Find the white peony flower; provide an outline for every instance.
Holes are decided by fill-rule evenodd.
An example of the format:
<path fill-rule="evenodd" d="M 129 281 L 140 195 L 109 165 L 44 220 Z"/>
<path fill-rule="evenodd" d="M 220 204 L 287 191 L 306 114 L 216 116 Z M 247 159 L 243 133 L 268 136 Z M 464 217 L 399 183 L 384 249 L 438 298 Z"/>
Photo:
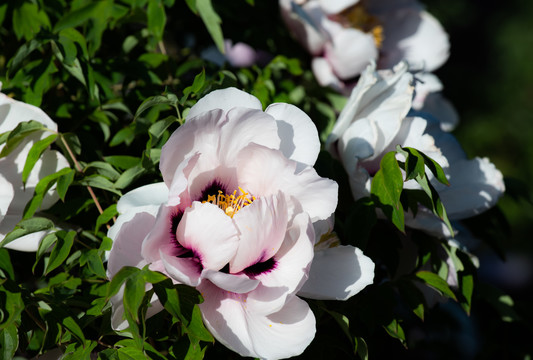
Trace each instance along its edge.
<path fill-rule="evenodd" d="M 69 163 L 61 153 L 49 149 L 45 150 L 28 177 L 25 187 L 22 181 L 22 173 L 27 156 L 34 143 L 49 135 L 44 131 L 39 131 L 28 136 L 7 156 L 0 159 L 0 241 L 4 238 L 15 226 L 21 219 L 26 204 L 33 195 L 35 187 L 40 180 L 46 176 L 54 173 L 65 167 L 69 167 Z M 0 92 L 0 134 L 12 130 L 20 123 L 31 120 L 38 121 L 52 131 L 57 131 L 57 125 L 40 109 L 34 106 L 13 99 Z M 40 231 L 19 238 L 5 245 L 6 248 L 22 251 L 36 251 L 42 238 L 46 235 L 47 231 Z M 45 197 L 41 206 L 41 210 L 51 207 L 59 198 L 53 186 Z M 4 148 L 5 144 L 0 145 L 0 151 Z"/>
<path fill-rule="evenodd" d="M 200 307 L 205 325 L 222 344 L 244 356 L 274 359 L 299 355 L 309 344 L 315 335 L 315 318 L 308 305 L 298 295 L 319 299 L 348 299 L 373 281 L 374 263 L 358 249 L 350 246 L 340 246 L 314 251 L 316 233 L 313 224 L 330 219 L 337 203 L 337 184 L 333 181 L 319 177 L 312 166 L 316 160 L 320 147 L 317 131 L 311 120 L 299 108 L 286 104 L 272 104 L 263 113 L 261 104 L 255 97 L 232 88 L 213 92 L 201 99 L 190 111 L 186 121 L 170 138 L 162 150 L 160 168 L 165 182 L 142 187 L 125 194 L 118 203 L 119 218 L 108 234 L 115 241 L 108 260 L 108 277 L 112 277 L 124 266 L 142 267 L 150 263 L 150 269 L 160 271 L 178 283 L 196 287 L 205 299 Z M 113 309 L 112 324 L 115 329 L 125 329 L 127 325 L 123 318 L 122 293 L 112 299 Z M 155 296 L 147 315 L 152 315 L 163 308 Z"/>

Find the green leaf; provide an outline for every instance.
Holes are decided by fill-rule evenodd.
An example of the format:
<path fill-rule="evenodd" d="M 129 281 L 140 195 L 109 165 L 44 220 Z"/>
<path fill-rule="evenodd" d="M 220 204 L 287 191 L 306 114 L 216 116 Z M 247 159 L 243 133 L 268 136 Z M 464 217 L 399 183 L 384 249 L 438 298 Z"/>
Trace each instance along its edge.
<path fill-rule="evenodd" d="M 146 170 L 141 166 L 135 166 L 133 167 L 128 169 L 123 173 L 121 175 L 117 180 L 114 185 L 114 188 L 119 189 L 123 189 L 129 186 L 130 185 L 146 172 Z"/>
<path fill-rule="evenodd" d="M 403 179 L 401 171 L 395 156 L 395 152 L 388 152 L 382 159 L 380 163 L 380 169 L 374 176 L 371 186 L 371 193 L 374 200 L 387 216 L 400 231 L 405 232 L 403 207 L 402 207 L 400 199 L 403 187 Z"/>
<path fill-rule="evenodd" d="M 70 172 L 72 170 L 69 168 L 64 168 L 59 171 L 53 174 L 46 176 L 39 181 L 35 188 L 34 195 L 30 201 L 26 206 L 24 210 L 23 219 L 27 219 L 31 218 L 34 214 L 40 207 L 43 199 L 46 193 L 60 177 Z"/>
<path fill-rule="evenodd" d="M 121 360 L 146 360 L 147 358 L 143 351 L 137 348 L 133 347 L 123 347 L 119 349 L 118 350 L 118 359 Z"/>
<path fill-rule="evenodd" d="M 68 189 L 72 183 L 73 182 L 76 171 L 74 169 L 70 169 L 70 171 L 62 175 L 57 179 L 57 183 L 56 190 L 60 198 L 63 202 L 65 201 L 65 197 Z"/>
<path fill-rule="evenodd" d="M 114 217 L 118 214 L 116 206 L 116 204 L 113 204 L 106 209 L 105 209 L 103 213 L 98 216 L 95 227 L 95 234 L 96 234 L 101 226 L 109 222 Z"/>
<path fill-rule="evenodd" d="M 13 77 L 21 67 L 23 63 L 33 51 L 41 47 L 45 44 L 51 40 L 47 39 L 38 39 L 32 38 L 30 41 L 22 45 L 17 52 L 13 58 L 9 61 L 8 66 L 8 76 Z"/>
<path fill-rule="evenodd" d="M 125 170 L 139 164 L 141 159 L 138 157 L 129 156 L 123 155 L 118 155 L 114 156 L 110 156 L 104 157 L 105 161 L 113 166 L 118 169 Z"/>
<path fill-rule="evenodd" d="M 107 191 L 112 192 L 120 196 L 122 195 L 120 191 L 116 189 L 113 183 L 106 178 L 97 174 L 87 176 L 79 180 L 79 183 L 83 185 L 88 186 L 99 188 Z"/>
<path fill-rule="evenodd" d="M 57 241 L 50 255 L 50 258 L 45 268 L 45 275 L 49 274 L 52 271 L 61 265 L 67 259 L 76 236 L 76 231 L 70 231 L 66 234 L 63 230 L 56 233 L 58 237 Z"/>
<path fill-rule="evenodd" d="M 22 122 L 17 125 L 12 131 L 4 133 L 0 135 L 0 144 L 6 143 L 4 147 L 0 153 L 0 158 L 4 157 L 10 154 L 20 143 L 24 138 L 32 133 L 37 131 L 46 129 L 44 125 L 36 120 L 31 120 L 27 122 Z"/>
<path fill-rule="evenodd" d="M 149 0 L 147 9 L 148 29 L 155 37 L 158 42 L 162 40 L 164 30 L 166 22 L 166 16 L 165 9 L 161 0 Z"/>
<path fill-rule="evenodd" d="M 211 0 L 196 0 L 196 8 L 199 15 L 202 19 L 208 31 L 215 43 L 218 49 L 221 53 L 225 53 L 224 42 L 221 26 L 221 20 L 217 13 L 214 10 L 212 5 Z"/>
<path fill-rule="evenodd" d="M 179 120 L 174 116 L 170 116 L 162 120 L 158 121 L 151 125 L 148 131 L 150 136 L 150 140 L 147 148 L 149 148 L 158 142 L 168 128 L 170 126 Z"/>
<path fill-rule="evenodd" d="M 64 15 L 55 25 L 53 31 L 55 33 L 67 28 L 72 28 L 76 27 L 85 23 L 89 20 L 97 18 L 102 15 L 100 11 L 102 6 L 101 2 L 108 2 L 106 1 L 89 1 L 86 6 L 78 8 Z"/>
<path fill-rule="evenodd" d="M 356 352 L 359 356 L 361 360 L 369 360 L 368 351 L 368 347 L 365 341 L 362 337 L 355 337 L 355 350 Z"/>
<path fill-rule="evenodd" d="M 424 157 L 415 149 L 407 147 L 402 149 L 400 145 L 397 145 L 396 151 L 402 155 L 406 158 L 405 163 L 406 178 L 405 181 L 409 180 L 414 179 L 419 176 L 424 176 L 425 174 Z"/>
<path fill-rule="evenodd" d="M 161 105 L 159 104 L 167 105 L 171 106 L 177 109 L 178 101 L 176 95 L 172 94 L 168 94 L 164 95 L 158 95 L 150 97 L 143 101 L 137 110 L 135 114 L 135 119 L 141 115 L 144 111 L 156 105 Z"/>
<path fill-rule="evenodd" d="M 355 345 L 349 327 L 349 319 L 344 315 L 334 311 L 329 310 L 325 308 L 324 309 L 325 311 L 332 316 L 337 323 L 341 328 L 344 333 L 345 334 L 352 345 Z"/>
<path fill-rule="evenodd" d="M 98 174 L 103 176 L 111 180 L 112 181 L 114 181 L 118 179 L 120 175 L 120 173 L 114 169 L 111 165 L 105 162 L 99 161 L 93 161 L 85 166 L 84 173 L 88 173 L 88 170 L 95 169 Z"/>
<path fill-rule="evenodd" d="M 38 249 L 36 253 L 36 260 L 32 268 L 32 272 L 35 272 L 35 269 L 38 263 L 42 257 L 50 248 L 53 245 L 57 242 L 58 238 L 56 234 L 57 233 L 51 233 L 46 235 L 40 243 Z"/>
<path fill-rule="evenodd" d="M 146 289 L 144 278 L 137 273 L 127 278 L 125 285 L 123 300 L 124 308 L 125 313 L 132 319 L 136 322 L 140 321 L 139 320 L 138 312 L 142 302 Z"/>
<path fill-rule="evenodd" d="M 40 231 L 43 231 L 51 229 L 54 227 L 54 223 L 50 220 L 45 218 L 39 217 L 33 217 L 33 218 L 20 221 L 12 231 L 8 233 L 0 243 L 0 248 L 7 244 L 23 236 Z"/>
<path fill-rule="evenodd" d="M 406 345 L 406 340 L 404 331 L 400 324 L 400 323 L 397 319 L 393 319 L 389 324 L 384 327 L 387 332 L 390 336 L 399 340 L 405 347 Z"/>
<path fill-rule="evenodd" d="M 13 359 L 19 344 L 18 335 L 18 330 L 15 323 L 12 323 L 0 331 L 0 359 Z"/>
<path fill-rule="evenodd" d="M 192 317 L 190 322 L 187 328 L 187 334 L 191 342 L 191 344 L 198 343 L 201 341 L 208 342 L 213 342 L 214 340 L 212 335 L 205 327 L 202 318 L 200 309 L 196 304 L 193 309 Z"/>
<path fill-rule="evenodd" d="M 416 277 L 421 280 L 427 285 L 442 294 L 452 299 L 457 300 L 456 296 L 450 288 L 446 281 L 440 277 L 436 274 L 428 271 L 419 271 L 416 273 Z"/>
<path fill-rule="evenodd" d="M 87 252 L 84 252 L 80 258 L 80 265 L 83 266 L 86 264 L 90 271 L 91 271 L 98 276 L 102 278 L 106 278 L 106 272 L 104 268 L 102 260 L 99 255 L 97 249 L 92 249 Z"/>
<path fill-rule="evenodd" d="M 7 249 L 1 249 L 0 247 L 0 277 L 9 278 L 9 279 L 14 280 L 15 276 L 14 268 L 13 267 L 10 259 L 9 252 Z"/>
<path fill-rule="evenodd" d="M 34 143 L 29 152 L 26 159 L 22 173 L 22 180 L 24 184 L 25 184 L 32 170 L 44 151 L 58 138 L 58 134 L 53 134 L 41 140 Z"/>
<path fill-rule="evenodd" d="M 83 343 L 85 342 L 85 338 L 82 330 L 78 324 L 72 317 L 68 316 L 62 320 L 62 325 L 66 328 L 67 328 L 69 332 L 71 332 L 74 337 L 80 342 Z"/>
<path fill-rule="evenodd" d="M 121 268 L 117 274 L 113 277 L 109 286 L 107 292 L 106 298 L 108 299 L 115 295 L 119 290 L 123 283 L 130 277 L 141 271 L 141 269 L 134 267 L 126 266 Z"/>
<path fill-rule="evenodd" d="M 183 92 L 184 94 L 184 98 L 186 99 L 191 93 L 196 94 L 200 93 L 204 88 L 205 84 L 205 69 L 202 69 L 202 72 L 196 75 L 192 85 L 185 88 Z M 184 103 L 183 97 L 180 101 L 181 104 L 185 104 Z"/>
<path fill-rule="evenodd" d="M 23 2 L 21 6 L 15 8 L 13 12 L 13 16 L 12 20 L 13 24 L 13 29 L 18 39 L 24 38 L 28 41 L 35 37 L 40 32 L 41 28 L 50 28 L 50 21 L 45 11 L 41 10 L 37 4 L 32 2 Z"/>
<path fill-rule="evenodd" d="M 448 180 L 442 168 L 436 161 L 432 159 L 428 156 L 421 152 L 420 153 L 424 158 L 425 164 L 430 170 L 437 179 L 437 180 L 446 185 L 450 185 Z"/>

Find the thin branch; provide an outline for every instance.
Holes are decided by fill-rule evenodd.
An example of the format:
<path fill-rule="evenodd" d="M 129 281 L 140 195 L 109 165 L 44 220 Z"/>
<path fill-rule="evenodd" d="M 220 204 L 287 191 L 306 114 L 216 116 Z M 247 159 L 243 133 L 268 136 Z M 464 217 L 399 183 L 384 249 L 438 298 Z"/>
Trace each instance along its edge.
<path fill-rule="evenodd" d="M 81 166 L 78 162 L 75 156 L 70 148 L 68 144 L 65 140 L 63 136 L 60 136 L 61 140 L 75 165 L 77 171 L 83 174 L 83 170 Z M 94 192 L 91 187 L 87 184 L 87 189 L 89 192 L 97 208 L 101 215 L 103 212 L 103 210 Z"/>

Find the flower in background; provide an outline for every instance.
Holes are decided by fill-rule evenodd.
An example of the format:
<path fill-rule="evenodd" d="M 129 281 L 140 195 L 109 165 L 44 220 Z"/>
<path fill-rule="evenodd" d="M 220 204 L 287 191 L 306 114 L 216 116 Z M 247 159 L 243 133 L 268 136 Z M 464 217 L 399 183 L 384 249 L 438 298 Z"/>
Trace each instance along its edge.
<path fill-rule="evenodd" d="M 315 242 L 330 230 L 328 225 L 337 203 L 337 184 L 332 180 L 321 178 L 313 168 L 320 148 L 317 130 L 307 115 L 294 106 L 280 103 L 270 105 L 263 113 L 261 104 L 255 97 L 231 88 L 212 92 L 191 108 L 186 121 L 170 138 L 162 150 L 160 166 L 164 182 L 141 187 L 124 195 L 118 203 L 119 218 L 108 234 L 114 241 L 108 263 L 108 277 L 112 277 L 124 266 L 150 267 L 167 275 L 175 282 L 195 287 L 202 293 L 204 301 L 200 306 L 204 322 L 219 342 L 242 355 L 264 358 L 283 358 L 300 354 L 310 343 L 315 333 L 315 318 L 308 305 L 298 295 L 319 299 L 348 299 L 373 281 L 374 263 L 358 249 L 332 242 L 328 246 L 315 248 Z M 112 324 L 115 329 L 125 329 L 127 325 L 123 318 L 122 294 L 112 298 L 113 307 Z M 154 296 L 148 317 L 163 308 Z"/>
<path fill-rule="evenodd" d="M 441 165 L 451 185 L 446 186 L 433 179 L 432 183 L 438 192 L 450 220 L 459 220 L 476 215 L 494 206 L 505 190 L 502 173 L 486 158 L 467 159 L 466 155 L 457 141 L 452 135 L 441 130 L 439 122 L 415 116 L 408 116 L 415 88 L 413 75 L 408 72 L 407 63 L 400 63 L 391 71 L 375 71 L 375 65 L 370 65 L 362 75 L 326 142 L 326 146 L 330 153 L 341 160 L 349 176 L 352 192 L 355 199 L 369 195 L 373 175 L 378 171 L 382 157 L 388 152 L 395 150 L 397 145 L 416 148 L 432 158 Z M 406 225 L 424 230 L 439 236 L 451 236 L 444 223 L 428 209 L 420 207 L 416 217 L 407 214 Z M 419 188 L 414 179 L 404 183 L 404 188 Z"/>
<path fill-rule="evenodd" d="M 201 56 L 205 59 L 216 64 L 221 67 L 227 62 L 233 67 L 240 68 L 249 67 L 256 64 L 261 65 L 265 65 L 273 56 L 262 50 L 257 50 L 245 43 L 241 42 L 233 43 L 233 41 L 229 39 L 224 39 L 224 46 L 225 54 L 221 53 L 216 46 L 211 46 L 202 51 Z"/>
<path fill-rule="evenodd" d="M 61 153 L 48 149 L 44 151 L 32 170 L 24 186 L 22 179 L 22 173 L 27 156 L 34 143 L 48 136 L 47 131 L 39 131 L 25 137 L 19 145 L 8 155 L 0 159 L 0 241 L 8 234 L 21 219 L 26 203 L 32 198 L 35 187 L 41 179 L 70 165 Z M 52 131 L 57 131 L 57 124 L 40 109 L 34 106 L 13 99 L 0 92 L 0 134 L 13 130 L 19 123 L 31 120 L 38 121 Z M 5 245 L 6 248 L 22 251 L 36 251 L 42 238 L 46 235 L 47 231 L 40 231 L 23 236 Z M 44 198 L 40 210 L 49 209 L 59 198 L 53 186 Z M 4 148 L 5 143 L 0 146 L 0 151 Z"/>
<path fill-rule="evenodd" d="M 395 0 L 310 0 L 306 1 L 280 0 L 281 11 L 283 19 L 297 40 L 314 56 L 312 67 L 318 82 L 323 86 L 329 86 L 339 91 L 349 92 L 354 79 L 373 61 L 377 62 L 380 68 L 390 68 L 400 61 L 405 60 L 413 67 L 429 73 L 440 67 L 449 57 L 449 45 L 448 36 L 440 24 L 434 17 L 424 10 L 422 5 L 416 0 L 399 1 Z"/>

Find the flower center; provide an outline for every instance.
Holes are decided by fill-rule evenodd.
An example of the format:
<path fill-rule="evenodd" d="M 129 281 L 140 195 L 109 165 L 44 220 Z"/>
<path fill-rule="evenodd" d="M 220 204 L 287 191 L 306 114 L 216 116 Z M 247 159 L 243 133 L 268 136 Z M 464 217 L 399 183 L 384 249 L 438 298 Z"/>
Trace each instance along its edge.
<path fill-rule="evenodd" d="M 344 10 L 336 16 L 336 20 L 340 22 L 345 27 L 351 27 L 373 35 L 375 43 L 377 48 L 380 48 L 384 39 L 383 34 L 383 28 L 376 17 L 369 14 L 365 9 L 362 3 L 360 2 Z"/>
<path fill-rule="evenodd" d="M 208 202 L 217 206 L 224 211 L 226 215 L 230 216 L 231 218 L 241 209 L 246 206 L 250 205 L 256 199 L 254 196 L 248 197 L 249 193 L 245 192 L 240 186 L 239 188 L 241 195 L 237 195 L 237 190 L 234 190 L 232 194 L 226 194 L 221 190 L 219 190 L 217 195 L 208 195 L 206 200 L 201 202 L 204 203 Z"/>

